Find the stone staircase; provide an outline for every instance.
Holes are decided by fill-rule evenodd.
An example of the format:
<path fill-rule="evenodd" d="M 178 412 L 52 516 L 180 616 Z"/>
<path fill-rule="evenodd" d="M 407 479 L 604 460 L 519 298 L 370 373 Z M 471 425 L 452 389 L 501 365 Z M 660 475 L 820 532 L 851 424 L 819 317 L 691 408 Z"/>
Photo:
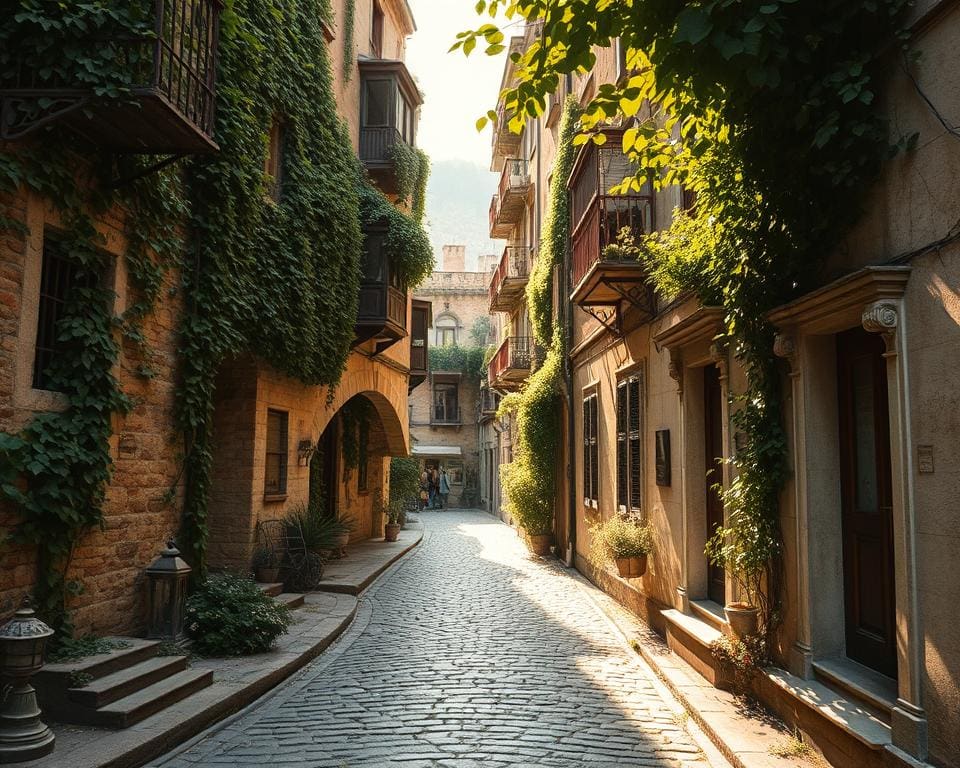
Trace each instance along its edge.
<path fill-rule="evenodd" d="M 128 646 L 72 662 L 47 665 L 33 678 L 45 715 L 56 721 L 121 729 L 128 727 L 212 684 L 213 671 L 189 669 L 186 655 L 159 656 L 160 642 L 126 638 L 115 638 Z"/>
<path fill-rule="evenodd" d="M 188 655 L 160 655 L 162 644 L 158 641 L 129 638 L 111 638 L 125 647 L 75 661 L 58 664 L 47 664 L 33 679 L 45 717 L 59 722 L 119 729 L 127 728 L 213 684 L 213 671 L 209 669 L 190 669 Z M 258 584 L 264 593 L 293 610 L 304 604 L 304 594 L 283 593 L 283 584 Z"/>

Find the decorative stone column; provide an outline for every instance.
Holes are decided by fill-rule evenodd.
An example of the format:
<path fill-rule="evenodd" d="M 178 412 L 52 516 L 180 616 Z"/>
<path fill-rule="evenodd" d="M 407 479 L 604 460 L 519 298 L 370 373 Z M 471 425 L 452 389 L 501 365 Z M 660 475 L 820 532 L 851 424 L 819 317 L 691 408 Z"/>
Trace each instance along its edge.
<path fill-rule="evenodd" d="M 803 421 L 804 412 L 802 371 L 796 339 L 792 333 L 777 333 L 774 342 L 774 354 L 788 363 L 791 395 L 792 444 L 791 449 L 794 461 L 794 493 L 797 578 L 797 636 L 790 653 L 789 661 L 791 673 L 806 679 L 813 677 L 812 663 L 813 659 L 810 613 L 809 550 L 806 492 L 806 446 Z"/>
<path fill-rule="evenodd" d="M 677 609 L 688 614 L 690 609 L 688 592 L 689 578 L 689 560 L 687 552 L 688 529 L 688 494 L 682 489 L 681 496 L 681 516 L 682 520 L 681 531 L 681 582 L 677 587 L 677 594 L 678 600 Z M 679 408 L 679 436 L 682 440 L 685 433 L 685 407 L 683 395 L 683 361 L 681 352 L 677 349 L 671 349 L 668 371 L 669 375 L 677 384 L 677 389 Z M 685 490 L 685 460 L 677 462 L 680 488 Z M 682 443 L 678 442 L 678 446 L 682 449 Z"/>
<path fill-rule="evenodd" d="M 862 324 L 865 331 L 882 334 L 886 349 L 889 408 L 893 513 L 898 671 L 898 701 L 892 712 L 892 739 L 895 746 L 920 759 L 925 759 L 928 751 L 927 721 L 922 705 L 922 678 L 924 667 L 924 643 L 919 609 L 916 540 L 917 534 L 908 360 L 906 342 L 907 332 L 903 298 L 880 300 L 868 305 L 862 312 Z"/>

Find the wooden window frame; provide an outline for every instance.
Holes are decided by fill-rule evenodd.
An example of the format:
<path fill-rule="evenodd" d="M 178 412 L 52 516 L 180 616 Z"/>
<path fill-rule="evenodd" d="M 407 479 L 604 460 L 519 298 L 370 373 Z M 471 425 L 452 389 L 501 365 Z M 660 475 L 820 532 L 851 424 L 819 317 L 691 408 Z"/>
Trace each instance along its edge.
<path fill-rule="evenodd" d="M 584 506 L 595 510 L 599 508 L 600 485 L 599 478 L 599 396 L 597 391 L 584 391 L 583 396 L 583 466 L 582 470 Z"/>
<path fill-rule="evenodd" d="M 267 409 L 265 457 L 264 496 L 270 500 L 279 500 L 285 498 L 287 493 L 289 461 L 289 412 L 275 409 Z M 271 450 L 270 441 L 270 427 L 271 417 L 280 418 L 280 436 L 279 440 L 280 446 L 279 450 Z M 276 490 L 268 487 L 269 478 L 268 473 L 270 458 L 275 456 L 279 458 L 278 481 Z"/>

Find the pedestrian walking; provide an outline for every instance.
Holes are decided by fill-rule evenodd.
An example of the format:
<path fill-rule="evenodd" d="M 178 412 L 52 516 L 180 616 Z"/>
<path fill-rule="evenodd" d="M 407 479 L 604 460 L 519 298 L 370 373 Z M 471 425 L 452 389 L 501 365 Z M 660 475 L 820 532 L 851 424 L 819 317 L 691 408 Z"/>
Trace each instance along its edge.
<path fill-rule="evenodd" d="M 446 508 L 448 503 L 448 498 L 450 491 L 450 485 L 445 468 L 442 468 L 440 472 L 439 482 L 440 508 Z"/>
<path fill-rule="evenodd" d="M 426 467 L 421 474 L 420 479 L 419 508 L 421 510 L 426 509 L 429 501 L 429 474 Z"/>
<path fill-rule="evenodd" d="M 439 473 L 436 467 L 431 470 L 430 477 L 430 504 L 431 508 L 436 509 L 440 501 L 439 496 Z"/>

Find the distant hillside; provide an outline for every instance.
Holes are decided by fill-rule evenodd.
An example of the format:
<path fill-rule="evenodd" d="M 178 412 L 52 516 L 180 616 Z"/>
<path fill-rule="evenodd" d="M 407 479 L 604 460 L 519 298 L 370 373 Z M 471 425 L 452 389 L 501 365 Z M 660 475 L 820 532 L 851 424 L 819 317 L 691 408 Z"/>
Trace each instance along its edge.
<path fill-rule="evenodd" d="M 484 166 L 454 159 L 433 163 L 427 193 L 426 217 L 429 225 L 436 262 L 439 268 L 443 244 L 462 244 L 467 246 L 467 270 L 476 270 L 477 256 L 502 250 L 502 246 L 489 239 L 488 213 L 491 197 L 496 191 L 498 178 Z"/>

